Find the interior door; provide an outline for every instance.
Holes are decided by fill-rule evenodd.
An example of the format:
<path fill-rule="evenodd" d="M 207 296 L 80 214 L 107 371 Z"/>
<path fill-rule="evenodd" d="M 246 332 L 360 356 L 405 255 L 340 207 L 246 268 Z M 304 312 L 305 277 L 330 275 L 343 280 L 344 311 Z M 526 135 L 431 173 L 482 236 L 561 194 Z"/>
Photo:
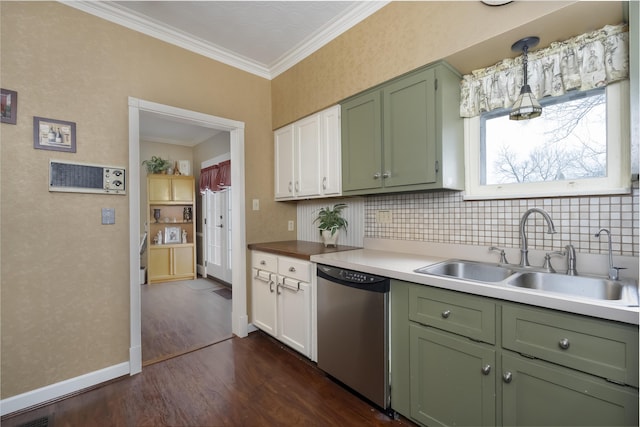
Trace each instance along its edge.
<path fill-rule="evenodd" d="M 220 280 L 230 283 L 231 279 L 230 239 L 231 235 L 230 194 L 230 189 L 214 192 L 207 190 L 203 198 L 203 204 L 206 212 L 204 213 L 205 219 L 204 247 L 205 271 L 207 276 L 211 276 Z"/>

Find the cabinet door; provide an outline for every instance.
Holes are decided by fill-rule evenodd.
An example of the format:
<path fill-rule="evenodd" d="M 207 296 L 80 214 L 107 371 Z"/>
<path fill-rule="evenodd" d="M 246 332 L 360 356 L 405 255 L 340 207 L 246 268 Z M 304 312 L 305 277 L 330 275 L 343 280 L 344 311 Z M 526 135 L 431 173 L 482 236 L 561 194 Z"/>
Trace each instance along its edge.
<path fill-rule="evenodd" d="M 192 202 L 194 197 L 194 178 L 191 177 L 187 178 L 176 178 L 171 178 L 172 196 L 172 201 L 188 202 Z"/>
<path fill-rule="evenodd" d="M 294 190 L 295 196 L 299 197 L 316 196 L 321 194 L 320 165 L 322 160 L 320 115 L 316 114 L 294 123 Z"/>
<path fill-rule="evenodd" d="M 173 200 L 171 199 L 172 191 L 171 186 L 171 182 L 169 178 L 165 176 L 150 176 L 148 179 L 148 186 L 147 190 L 148 194 L 148 200 L 158 202 L 167 202 Z"/>
<path fill-rule="evenodd" d="M 380 91 L 373 91 L 357 97 L 343 104 L 341 108 L 342 119 L 341 123 L 342 135 L 342 186 L 343 192 L 349 191 L 382 188 L 382 147 Z"/>
<path fill-rule="evenodd" d="M 278 338 L 283 342 L 307 357 L 311 357 L 310 340 L 311 332 L 310 328 L 311 320 L 311 310 L 310 285 L 306 283 L 299 283 L 299 290 L 296 288 L 299 282 L 280 277 L 279 282 L 277 287 L 279 331 Z M 282 284 L 286 279 L 286 284 Z"/>
<path fill-rule="evenodd" d="M 252 302 L 253 324 L 265 332 L 275 337 L 277 336 L 276 321 L 276 304 L 275 283 L 276 275 L 266 272 L 253 269 L 252 290 Z"/>
<path fill-rule="evenodd" d="M 384 118 L 384 133 L 383 186 L 388 187 L 432 183 L 436 182 L 436 132 L 435 109 L 435 70 L 431 68 L 412 76 L 400 80 L 384 88 L 383 92 Z"/>
<path fill-rule="evenodd" d="M 294 164 L 294 137 L 293 124 L 284 128 L 275 131 L 274 136 L 275 164 L 275 199 L 286 199 L 294 197 L 293 188 Z"/>
<path fill-rule="evenodd" d="M 526 359 L 516 354 L 509 354 L 505 352 L 502 357 L 503 381 L 503 424 L 511 426 L 531 425 L 542 426 L 601 426 L 628 425 L 638 426 L 638 390 L 609 383 L 602 379 L 538 360 Z M 504 378 L 509 375 L 508 383 Z"/>
<path fill-rule="evenodd" d="M 321 113 L 322 138 L 322 154 L 323 160 L 321 164 L 321 181 L 322 193 L 325 195 L 337 195 L 341 194 L 342 189 L 341 168 L 342 170 L 341 141 L 340 106 L 338 105 Z"/>
<path fill-rule="evenodd" d="M 193 276 L 195 272 L 194 255 L 193 245 L 188 245 L 190 246 L 178 247 L 173 248 L 173 274 L 176 276 Z"/>
<path fill-rule="evenodd" d="M 171 278 L 172 272 L 171 247 L 163 247 L 159 245 L 149 246 L 148 273 L 149 284 L 155 281 L 167 280 L 165 279 Z"/>
<path fill-rule="evenodd" d="M 494 426 L 496 417 L 495 382 L 495 350 L 490 346 L 474 342 L 456 335 L 417 325 L 410 324 L 411 416 L 425 425 L 436 426 L 470 425 L 479 426 Z"/>

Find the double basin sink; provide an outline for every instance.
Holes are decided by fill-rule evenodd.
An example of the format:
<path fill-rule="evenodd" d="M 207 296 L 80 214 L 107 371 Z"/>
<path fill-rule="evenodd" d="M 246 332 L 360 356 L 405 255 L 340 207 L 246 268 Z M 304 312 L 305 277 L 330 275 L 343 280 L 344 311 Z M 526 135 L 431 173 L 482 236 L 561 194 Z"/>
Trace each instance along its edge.
<path fill-rule="evenodd" d="M 614 280 L 593 276 L 576 276 L 540 271 L 516 265 L 496 264 L 462 260 L 449 260 L 414 270 L 419 273 L 470 281 L 534 290 L 539 292 L 561 294 L 569 296 L 592 299 L 627 306 L 638 306 L 638 289 L 637 282 L 625 279 L 621 280 Z"/>

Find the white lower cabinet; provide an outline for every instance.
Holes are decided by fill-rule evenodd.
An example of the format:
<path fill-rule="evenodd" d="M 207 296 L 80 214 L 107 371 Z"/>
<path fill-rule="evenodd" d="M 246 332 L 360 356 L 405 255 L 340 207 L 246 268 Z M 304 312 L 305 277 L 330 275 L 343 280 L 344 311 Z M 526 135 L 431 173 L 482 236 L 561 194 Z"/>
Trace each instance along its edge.
<path fill-rule="evenodd" d="M 280 256 L 258 251 L 252 251 L 252 265 L 253 269 L 252 288 L 252 322 L 258 328 L 271 335 L 305 356 L 314 359 L 312 340 L 312 321 L 313 281 L 312 269 L 313 263 L 288 257 Z"/>

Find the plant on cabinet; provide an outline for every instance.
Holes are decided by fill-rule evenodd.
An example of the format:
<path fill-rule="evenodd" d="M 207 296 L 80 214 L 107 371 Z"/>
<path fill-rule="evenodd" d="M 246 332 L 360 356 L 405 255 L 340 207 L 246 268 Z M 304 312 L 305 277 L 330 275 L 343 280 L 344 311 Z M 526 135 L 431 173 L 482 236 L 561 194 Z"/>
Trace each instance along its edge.
<path fill-rule="evenodd" d="M 152 156 L 150 160 L 145 160 L 141 163 L 146 167 L 148 173 L 155 174 L 163 173 L 171 166 L 171 162 L 160 157 L 156 156 Z"/>

